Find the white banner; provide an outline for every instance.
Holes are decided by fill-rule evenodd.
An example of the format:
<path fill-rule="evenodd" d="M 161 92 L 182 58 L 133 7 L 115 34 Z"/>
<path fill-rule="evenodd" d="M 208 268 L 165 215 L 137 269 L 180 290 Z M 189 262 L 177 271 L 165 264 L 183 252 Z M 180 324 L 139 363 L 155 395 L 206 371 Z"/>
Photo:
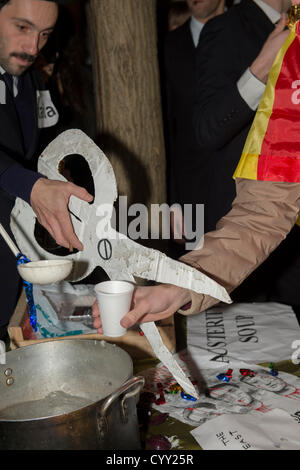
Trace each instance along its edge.
<path fill-rule="evenodd" d="M 264 415 L 251 414 L 245 415 L 224 415 L 213 419 L 190 432 L 204 450 L 300 450 L 299 425 L 289 414 L 279 409 L 275 409 Z"/>
<path fill-rule="evenodd" d="M 223 380 L 221 374 L 229 373 L 227 366 L 220 366 L 219 370 L 213 369 L 201 369 L 201 365 L 190 356 L 189 351 L 185 350 L 174 356 L 179 365 L 196 385 L 199 392 L 199 398 L 195 400 L 185 399 L 179 392 L 171 394 L 171 388 L 175 381 L 172 375 L 162 363 L 152 369 L 148 369 L 141 373 L 145 378 L 145 390 L 156 394 L 156 398 L 159 398 L 159 386 L 163 387 L 165 404 L 153 404 L 154 408 L 162 413 L 167 413 L 174 418 L 192 426 L 197 427 L 219 416 L 236 414 L 247 415 L 254 413 L 258 415 L 264 415 L 275 409 L 280 409 L 288 413 L 293 420 L 300 424 L 300 378 L 281 371 L 273 375 L 270 370 L 256 365 L 243 362 L 235 363 L 235 368 L 231 370 L 227 381 Z"/>
<path fill-rule="evenodd" d="M 192 355 L 201 357 L 201 366 L 210 368 L 233 364 L 237 361 L 243 361 L 252 363 L 275 362 L 290 359 L 294 351 L 292 344 L 297 340 L 300 342 L 300 328 L 296 317 L 291 307 L 277 303 L 256 303 L 224 305 L 213 308 L 196 315 L 187 317 L 187 345 Z"/>

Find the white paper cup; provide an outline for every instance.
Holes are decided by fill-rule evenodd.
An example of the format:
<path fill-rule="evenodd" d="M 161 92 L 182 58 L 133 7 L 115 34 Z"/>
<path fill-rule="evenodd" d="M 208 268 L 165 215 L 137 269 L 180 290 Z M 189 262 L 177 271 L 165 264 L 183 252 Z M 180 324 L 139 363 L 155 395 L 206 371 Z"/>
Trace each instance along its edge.
<path fill-rule="evenodd" d="M 128 331 L 119 324 L 124 315 L 130 311 L 131 302 L 134 288 L 134 284 L 126 281 L 105 281 L 98 284 L 94 287 L 99 307 L 102 324 L 103 334 L 110 337 L 119 337 L 124 335 Z"/>

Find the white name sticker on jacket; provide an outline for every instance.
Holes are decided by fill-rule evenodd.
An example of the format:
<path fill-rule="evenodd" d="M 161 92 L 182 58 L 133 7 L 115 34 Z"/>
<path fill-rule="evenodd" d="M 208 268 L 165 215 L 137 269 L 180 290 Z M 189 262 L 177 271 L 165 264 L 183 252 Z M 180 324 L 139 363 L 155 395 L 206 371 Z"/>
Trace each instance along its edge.
<path fill-rule="evenodd" d="M 57 110 L 52 101 L 49 90 L 37 90 L 38 117 L 38 128 L 45 128 L 53 126 L 58 122 L 59 115 Z"/>
<path fill-rule="evenodd" d="M 6 104 L 6 87 L 4 82 L 2 81 L 0 81 L 0 104 Z"/>

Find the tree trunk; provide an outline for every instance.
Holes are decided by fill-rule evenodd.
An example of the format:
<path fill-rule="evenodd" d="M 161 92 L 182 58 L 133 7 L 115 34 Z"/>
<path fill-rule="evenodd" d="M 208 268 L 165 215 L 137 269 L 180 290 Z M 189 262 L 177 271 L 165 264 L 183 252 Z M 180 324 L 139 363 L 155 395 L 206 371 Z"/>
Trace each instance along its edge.
<path fill-rule="evenodd" d="M 117 181 L 119 195 L 128 195 L 128 203 L 144 203 L 149 208 L 152 203 L 160 204 L 166 201 L 165 158 L 158 61 L 157 55 L 156 0 L 88 0 L 87 13 L 93 68 L 97 126 L 99 137 L 99 144 L 113 166 Z"/>

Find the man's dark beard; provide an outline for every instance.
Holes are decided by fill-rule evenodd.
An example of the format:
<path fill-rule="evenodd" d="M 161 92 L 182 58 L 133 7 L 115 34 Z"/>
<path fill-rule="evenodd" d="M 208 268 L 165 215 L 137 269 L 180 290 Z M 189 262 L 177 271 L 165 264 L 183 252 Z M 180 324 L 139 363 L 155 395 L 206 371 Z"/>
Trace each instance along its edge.
<path fill-rule="evenodd" d="M 13 57 L 16 57 L 29 62 L 32 63 L 35 61 L 36 57 L 25 53 L 11 53 L 12 58 Z"/>

